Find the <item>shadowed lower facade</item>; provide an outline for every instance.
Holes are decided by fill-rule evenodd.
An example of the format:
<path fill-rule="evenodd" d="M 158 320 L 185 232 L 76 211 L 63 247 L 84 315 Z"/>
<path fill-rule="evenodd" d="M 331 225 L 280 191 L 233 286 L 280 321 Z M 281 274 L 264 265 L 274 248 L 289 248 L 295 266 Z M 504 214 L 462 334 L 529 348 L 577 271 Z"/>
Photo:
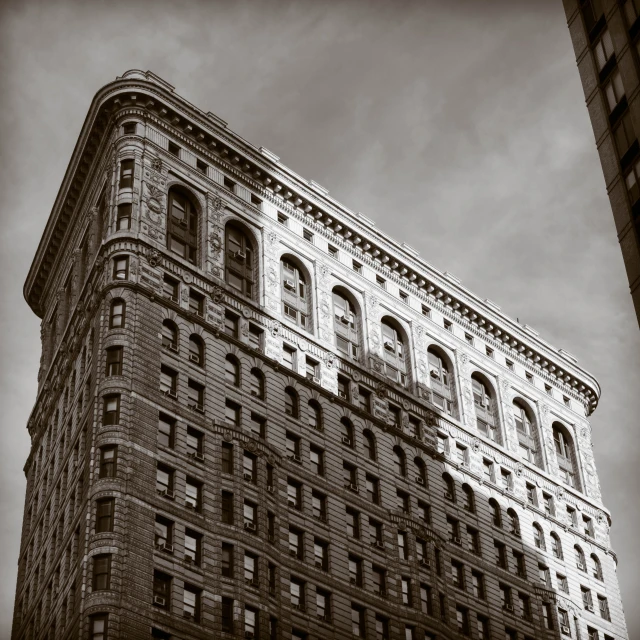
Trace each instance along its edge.
<path fill-rule="evenodd" d="M 561 638 L 628 639 L 609 536 L 610 516 L 602 503 L 587 418 L 597 406 L 600 388 L 572 355 L 549 345 L 530 327 L 509 320 L 495 303 L 473 296 L 453 275 L 435 270 L 414 249 L 381 233 L 370 220 L 336 202 L 325 188 L 290 171 L 273 153 L 239 138 L 218 116 L 198 110 L 151 72 L 129 71 L 95 95 L 25 285 L 25 299 L 43 322 L 38 396 L 28 424 L 33 446 L 25 467 L 27 487 L 12 638 L 116 638 L 395 639 L 461 638 L 522 640 Z"/>

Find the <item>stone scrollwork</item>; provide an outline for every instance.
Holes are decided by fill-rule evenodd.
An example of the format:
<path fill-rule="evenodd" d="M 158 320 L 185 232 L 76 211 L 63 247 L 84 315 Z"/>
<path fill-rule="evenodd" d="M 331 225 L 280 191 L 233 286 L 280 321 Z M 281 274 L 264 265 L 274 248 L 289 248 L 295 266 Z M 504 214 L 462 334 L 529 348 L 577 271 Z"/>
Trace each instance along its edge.
<path fill-rule="evenodd" d="M 224 298 L 224 291 L 222 287 L 218 286 L 214 286 L 210 294 L 212 301 L 218 304 L 222 302 Z"/>

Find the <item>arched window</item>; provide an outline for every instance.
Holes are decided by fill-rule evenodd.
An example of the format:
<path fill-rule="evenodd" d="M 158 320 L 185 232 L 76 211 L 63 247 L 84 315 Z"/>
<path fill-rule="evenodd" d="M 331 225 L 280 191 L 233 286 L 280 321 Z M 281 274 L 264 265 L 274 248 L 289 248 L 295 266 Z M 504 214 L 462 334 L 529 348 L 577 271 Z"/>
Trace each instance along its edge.
<path fill-rule="evenodd" d="M 425 462 L 421 458 L 417 457 L 414 459 L 415 473 L 416 471 L 415 481 L 422 486 L 427 486 L 427 475 Z"/>
<path fill-rule="evenodd" d="M 250 391 L 251 395 L 260 399 L 264 399 L 265 393 L 264 376 L 261 370 L 255 367 L 251 369 L 250 376 Z"/>
<path fill-rule="evenodd" d="M 339 289 L 333 289 L 334 328 L 336 339 L 336 345 L 339 351 L 349 357 L 357 359 L 359 352 L 359 319 L 356 313 L 355 307 L 348 297 L 342 293 Z"/>
<path fill-rule="evenodd" d="M 575 545 L 574 548 L 577 568 L 582 571 L 586 572 L 587 568 L 586 567 L 585 556 L 583 551 L 579 545 Z"/>
<path fill-rule="evenodd" d="M 167 247 L 173 252 L 194 264 L 197 260 L 198 211 L 193 201 L 186 191 L 177 186 L 169 190 L 168 205 L 167 234 Z"/>
<path fill-rule="evenodd" d="M 285 390 L 285 413 L 290 416 L 297 418 L 299 417 L 299 406 L 298 395 L 296 391 L 291 387 L 287 387 Z"/>
<path fill-rule="evenodd" d="M 162 324 L 162 346 L 177 352 L 178 349 L 178 330 L 176 324 L 170 320 L 165 319 Z"/>
<path fill-rule="evenodd" d="M 462 490 L 464 494 L 465 498 L 464 499 L 465 501 L 463 505 L 464 509 L 471 513 L 475 513 L 475 497 L 472 488 L 466 483 L 462 485 Z"/>
<path fill-rule="evenodd" d="M 445 484 L 445 491 L 444 495 L 446 499 L 456 503 L 456 498 L 455 483 L 452 477 L 448 473 L 444 473 L 442 477 Z"/>
<path fill-rule="evenodd" d="M 230 384 L 234 386 L 240 386 L 240 368 L 238 360 L 232 354 L 228 354 L 225 359 L 225 381 Z"/>
<path fill-rule="evenodd" d="M 489 501 L 490 512 L 492 520 L 493 525 L 499 528 L 503 527 L 502 526 L 502 522 L 501 507 L 495 499 L 491 498 Z"/>
<path fill-rule="evenodd" d="M 204 344 L 201 337 L 196 334 L 192 334 L 189 339 L 189 360 L 200 366 L 204 366 Z"/>
<path fill-rule="evenodd" d="M 432 400 L 435 405 L 441 408 L 447 413 L 452 415 L 454 402 L 454 387 L 451 372 L 448 364 L 436 348 L 429 346 L 428 353 L 428 364 L 429 368 L 430 384 L 432 392 Z"/>
<path fill-rule="evenodd" d="M 477 424 L 478 430 L 492 440 L 496 441 L 497 421 L 495 413 L 495 405 L 490 387 L 477 373 L 472 374 L 472 385 Z"/>
<path fill-rule="evenodd" d="M 381 324 L 383 347 L 383 353 L 385 364 L 385 374 L 390 380 L 406 386 L 408 357 L 406 353 L 406 349 L 403 337 L 398 325 L 395 321 L 387 317 L 382 320 Z"/>
<path fill-rule="evenodd" d="M 311 399 L 308 403 L 308 425 L 312 428 L 319 431 L 323 431 L 322 418 L 322 412 L 320 404 L 315 400 Z"/>
<path fill-rule="evenodd" d="M 595 554 L 591 554 L 590 558 L 592 562 L 592 576 L 598 580 L 603 581 L 603 577 L 602 568 L 601 564 L 598 558 Z"/>
<path fill-rule="evenodd" d="M 578 488 L 577 477 L 577 467 L 573 441 L 568 431 L 563 425 L 558 422 L 553 422 L 553 432 L 556 454 L 559 466 L 560 474 L 564 483 L 574 488 Z"/>
<path fill-rule="evenodd" d="M 342 443 L 350 447 L 354 447 L 354 435 L 353 426 L 349 419 L 345 417 L 340 419 Z"/>
<path fill-rule="evenodd" d="M 282 311 L 285 318 L 307 331 L 311 331 L 311 305 L 310 301 L 311 293 L 310 287 L 307 284 L 305 276 L 300 268 L 290 258 L 284 257 L 281 260 L 282 299 L 283 309 Z"/>
<path fill-rule="evenodd" d="M 534 541 L 535 547 L 542 550 L 546 550 L 546 545 L 543 531 L 541 527 L 538 523 L 533 523 L 533 529 Z"/>
<path fill-rule="evenodd" d="M 406 477 L 406 458 L 403 450 L 398 446 L 393 447 L 394 461 L 395 472 L 397 476 L 402 477 Z"/>
<path fill-rule="evenodd" d="M 256 277 L 253 245 L 247 234 L 232 223 L 226 225 L 225 234 L 225 282 L 241 295 L 251 298 L 255 298 L 255 287 Z"/>
<path fill-rule="evenodd" d="M 109 326 L 111 328 L 121 328 L 125 326 L 126 308 L 126 304 L 124 300 L 120 298 L 116 298 L 111 302 Z"/>
<path fill-rule="evenodd" d="M 510 531 L 513 535 L 520 536 L 520 530 L 519 519 L 517 514 L 514 509 L 510 508 L 506 511 L 509 519 L 509 525 Z"/>
<path fill-rule="evenodd" d="M 551 538 L 552 552 L 554 557 L 561 560 L 563 559 L 563 555 L 561 542 L 559 537 L 557 533 L 551 532 L 550 536 Z"/>
<path fill-rule="evenodd" d="M 375 461 L 377 456 L 376 455 L 376 446 L 375 439 L 373 435 L 368 429 L 363 432 L 363 438 L 365 450 L 368 459 Z"/>
<path fill-rule="evenodd" d="M 519 451 L 522 458 L 532 463 L 536 464 L 538 459 L 538 444 L 537 429 L 531 412 L 528 406 L 523 402 L 519 400 L 514 400 L 513 405 L 513 411 L 519 443 Z"/>

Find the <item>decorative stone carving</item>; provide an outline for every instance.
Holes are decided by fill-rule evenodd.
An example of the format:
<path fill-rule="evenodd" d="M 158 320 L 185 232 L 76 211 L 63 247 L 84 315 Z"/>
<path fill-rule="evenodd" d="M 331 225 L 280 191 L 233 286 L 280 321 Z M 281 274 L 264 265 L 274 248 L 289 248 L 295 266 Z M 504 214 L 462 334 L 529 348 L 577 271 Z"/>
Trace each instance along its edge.
<path fill-rule="evenodd" d="M 162 171 L 162 167 L 163 167 L 161 159 L 156 157 L 151 160 L 151 168 L 155 171 L 159 173 Z"/>
<path fill-rule="evenodd" d="M 327 368 L 332 369 L 335 364 L 335 356 L 332 352 L 327 352 L 325 358 L 325 363 L 327 367 Z"/>
<path fill-rule="evenodd" d="M 222 302 L 224 298 L 224 290 L 219 286 L 214 286 L 210 294 L 212 301 L 218 304 Z"/>
<path fill-rule="evenodd" d="M 353 381 L 357 383 L 361 381 L 362 379 L 362 377 L 359 371 L 355 370 L 354 370 L 352 374 L 352 377 Z"/>
<path fill-rule="evenodd" d="M 208 238 L 209 242 L 209 246 L 211 251 L 211 255 L 215 257 L 219 255 L 222 250 L 222 239 L 221 235 L 217 229 L 210 233 Z"/>
<path fill-rule="evenodd" d="M 516 465 L 515 470 L 515 474 L 517 477 L 521 477 L 523 473 L 523 468 L 524 470 L 523 464 L 520 462 L 519 461 Z"/>
<path fill-rule="evenodd" d="M 248 319 L 249 318 L 250 318 L 252 313 L 250 308 L 248 307 L 243 307 L 242 312 L 243 317 Z"/>
<path fill-rule="evenodd" d="M 476 453 L 480 451 L 481 443 L 480 439 L 476 437 L 472 440 L 471 446 L 472 450 Z"/>
<path fill-rule="evenodd" d="M 193 281 L 193 277 L 190 273 L 185 271 L 183 274 L 182 278 L 185 283 L 187 284 L 191 284 Z M 187 290 L 187 294 L 188 296 L 188 292 Z"/>
<path fill-rule="evenodd" d="M 225 429 L 223 432 L 223 440 L 230 442 L 233 440 L 233 432 L 229 429 Z"/>
<path fill-rule="evenodd" d="M 375 391 L 377 397 L 383 399 L 387 397 L 387 388 L 385 384 L 381 382 L 377 384 Z"/>
<path fill-rule="evenodd" d="M 278 321 L 274 321 L 270 328 L 270 332 L 271 334 L 274 338 L 280 335 L 281 326 L 279 322 Z"/>

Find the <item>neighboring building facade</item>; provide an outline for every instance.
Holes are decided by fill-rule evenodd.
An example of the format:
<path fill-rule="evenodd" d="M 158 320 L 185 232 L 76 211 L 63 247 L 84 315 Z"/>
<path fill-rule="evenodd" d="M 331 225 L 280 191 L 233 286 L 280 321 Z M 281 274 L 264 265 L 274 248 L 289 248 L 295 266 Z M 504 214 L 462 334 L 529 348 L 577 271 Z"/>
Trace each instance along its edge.
<path fill-rule="evenodd" d="M 190 105 L 154 74 L 130 70 L 95 96 L 24 288 L 26 300 L 42 321 L 42 356 L 36 405 L 28 423 L 33 446 L 25 467 L 27 488 L 13 631 L 13 639 L 56 638 L 235 638 L 290 639 L 556 638 L 627 639 L 609 532 L 610 518 L 601 501 L 587 418 L 597 405 L 600 387 L 572 356 L 545 343 L 534 330 L 509 320 L 492 301 L 478 299 L 449 274 L 436 271 L 407 246 L 384 236 L 364 215 L 349 212 L 316 183 L 299 178 L 266 149 L 257 149 L 231 132 L 223 121 Z"/>
<path fill-rule="evenodd" d="M 637 318 L 640 323 L 640 145 L 638 140 L 640 131 L 640 104 L 639 97 L 640 67 L 639 53 L 640 41 L 640 0 L 563 0 L 565 10 L 585 96 L 599 154 Z"/>

